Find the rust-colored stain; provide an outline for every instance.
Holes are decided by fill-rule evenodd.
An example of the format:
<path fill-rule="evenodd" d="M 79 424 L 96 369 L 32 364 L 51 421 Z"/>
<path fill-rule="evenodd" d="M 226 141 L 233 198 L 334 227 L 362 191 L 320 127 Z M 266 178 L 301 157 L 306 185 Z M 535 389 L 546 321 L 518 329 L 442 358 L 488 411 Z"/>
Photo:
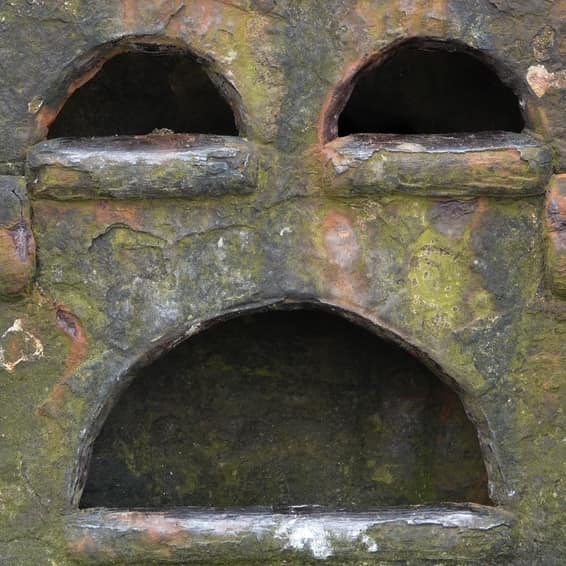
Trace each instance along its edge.
<path fill-rule="evenodd" d="M 331 85 L 325 97 L 321 111 L 318 132 L 318 139 L 320 148 L 329 141 L 337 136 L 338 132 L 338 121 L 339 115 L 350 96 L 354 79 L 357 73 L 367 65 L 375 56 L 366 54 L 347 65 L 342 74 L 342 76 L 337 85 Z"/>
<path fill-rule="evenodd" d="M 207 34 L 213 22 L 218 15 L 219 9 L 218 3 L 213 0 L 196 0 L 193 5 L 196 16 L 198 22 L 197 33 L 202 36 Z"/>
<path fill-rule="evenodd" d="M 323 219 L 324 241 L 324 245 L 327 252 L 327 257 L 341 269 L 346 269 L 351 270 L 353 266 L 360 254 L 360 249 L 355 232 L 348 217 L 336 212 L 331 212 Z"/>
<path fill-rule="evenodd" d="M 74 371 L 86 358 L 88 350 L 88 340 L 83 327 L 78 318 L 65 308 L 58 305 L 55 309 L 55 320 L 57 327 L 65 333 L 69 339 L 69 350 L 65 364 L 63 376 L 52 388 L 48 397 L 37 409 L 38 413 L 44 415 L 57 416 L 59 413 L 64 403 L 64 399 L 68 389 L 67 381 Z"/>
<path fill-rule="evenodd" d="M 168 19 L 166 27 L 167 35 L 170 37 L 177 38 L 185 36 L 185 18 L 184 20 L 185 12 L 185 6 L 184 2 L 180 2 L 180 4 L 176 10 Z"/>
<path fill-rule="evenodd" d="M 28 225 L 22 221 L 11 227 L 0 229 L 0 285 L 7 293 L 17 293 L 24 289 L 31 281 L 33 273 L 35 258 L 35 241 Z"/>
<path fill-rule="evenodd" d="M 520 165 L 522 160 L 520 151 L 516 149 L 510 149 L 508 150 L 499 150 L 497 153 L 493 152 L 486 152 L 480 151 L 467 153 L 466 158 L 466 162 L 469 166 L 470 170 L 479 169 L 486 169 L 489 171 L 501 171 L 501 176 L 504 176 L 505 172 L 503 162 L 510 167 L 511 171 L 515 170 L 515 165 L 518 164 Z"/>
<path fill-rule="evenodd" d="M 93 78 L 100 70 L 109 58 L 115 54 L 113 52 L 111 56 L 100 62 L 84 73 L 79 77 L 71 82 L 67 87 L 67 95 L 70 96 L 77 90 Z"/>
<path fill-rule="evenodd" d="M 360 281 L 358 265 L 361 251 L 355 231 L 352 226 L 350 218 L 336 211 L 331 211 L 324 218 L 322 222 L 323 242 L 325 257 L 330 265 L 325 271 L 326 278 L 330 283 L 332 294 L 345 304 L 350 305 L 362 305 L 365 294 L 365 285 Z"/>
<path fill-rule="evenodd" d="M 85 360 L 88 349 L 88 341 L 84 330 L 78 318 L 67 310 L 59 306 L 56 310 L 56 324 L 70 339 L 70 347 L 66 362 L 64 376 L 66 378 Z"/>
<path fill-rule="evenodd" d="M 170 541 L 184 537 L 184 533 L 182 529 L 174 518 L 168 517 L 161 513 L 153 513 L 133 512 L 116 513 L 112 515 L 117 521 L 131 529 L 143 532 L 148 542 L 152 545 L 154 545 L 165 540 Z"/>
<path fill-rule="evenodd" d="M 140 216 L 140 207 L 135 203 L 118 203 L 107 201 L 99 201 L 94 204 L 94 212 L 96 223 L 102 226 L 107 226 L 118 223 L 122 223 L 127 225 L 134 229 L 142 229 L 142 222 Z"/>
<path fill-rule="evenodd" d="M 38 136 L 42 138 L 46 136 L 50 126 L 54 122 L 62 108 L 73 93 L 96 75 L 100 70 L 106 61 L 105 59 L 68 84 L 66 90 L 66 95 L 63 99 L 57 100 L 55 104 L 45 105 L 40 109 L 35 118 L 35 122 Z"/>
<path fill-rule="evenodd" d="M 483 216 L 487 209 L 486 198 L 484 197 L 479 197 L 477 200 L 477 206 L 474 212 L 471 224 L 471 229 L 472 233 L 476 231 L 479 227 L 481 223 Z"/>
<path fill-rule="evenodd" d="M 554 179 L 549 190 L 546 204 L 548 232 L 552 242 L 556 249 L 561 251 L 566 249 L 566 175 L 560 175 Z"/>
<path fill-rule="evenodd" d="M 45 105 L 39 111 L 36 116 L 36 124 L 37 136 L 41 138 L 45 137 L 47 134 L 49 126 L 51 125 L 57 116 L 62 106 L 62 104 L 56 107 Z"/>
<path fill-rule="evenodd" d="M 44 105 L 39 111 L 36 116 L 36 127 L 38 136 L 43 137 L 47 136 L 49 128 L 56 118 L 66 102 L 74 92 L 93 78 L 100 70 L 107 60 L 116 54 L 115 50 L 102 60 L 75 79 L 70 82 L 66 88 L 66 96 L 49 105 Z"/>
<path fill-rule="evenodd" d="M 97 549 L 98 545 L 94 538 L 90 535 L 83 535 L 69 543 L 69 548 L 70 552 L 76 555 L 84 555 L 88 553 Z"/>
<path fill-rule="evenodd" d="M 121 19 L 127 29 L 133 28 L 136 24 L 138 19 L 138 13 L 137 4 L 139 4 L 139 0 L 121 0 L 121 4 L 120 11 Z"/>

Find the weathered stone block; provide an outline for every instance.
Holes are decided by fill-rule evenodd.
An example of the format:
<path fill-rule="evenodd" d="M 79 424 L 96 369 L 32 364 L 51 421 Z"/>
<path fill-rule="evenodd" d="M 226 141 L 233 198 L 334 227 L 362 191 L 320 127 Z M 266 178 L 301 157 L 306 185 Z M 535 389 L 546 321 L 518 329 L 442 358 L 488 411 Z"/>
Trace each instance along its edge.
<path fill-rule="evenodd" d="M 257 163 L 250 144 L 241 138 L 228 136 L 186 135 L 168 135 L 160 134 L 136 137 L 68 138 L 49 140 L 36 146 L 30 152 L 28 158 L 28 171 L 31 192 L 37 197 L 61 200 L 78 200 L 102 198 L 124 199 L 135 198 L 156 198 L 218 196 L 228 194 L 247 194 L 254 190 L 257 174 Z"/>
<path fill-rule="evenodd" d="M 415 195 L 438 196 L 507 196 L 519 197 L 542 194 L 552 170 L 552 153 L 545 145 L 526 135 L 503 132 L 480 132 L 475 134 L 459 135 L 419 135 L 405 136 L 397 134 L 358 134 L 338 138 L 325 146 L 327 179 L 332 193 L 347 195 L 380 194 L 399 191 Z"/>
<path fill-rule="evenodd" d="M 561 297 L 566 298 L 566 174 L 555 176 L 552 180 L 548 193 L 546 210 L 547 214 L 548 260 L 548 274 L 552 290 Z"/>
<path fill-rule="evenodd" d="M 35 244 L 30 225 L 30 213 L 24 178 L 12 176 L 0 176 L 0 297 L 14 296 L 23 292 L 31 283 L 35 267 Z"/>
<path fill-rule="evenodd" d="M 309 0 L 99 0 L 13 0 L 0 3 L 0 176 L 0 235 L 0 564 L 10 566 L 70 566 L 87 563 L 311 564 L 316 563 L 559 564 L 565 556 L 563 482 L 566 475 L 564 393 L 566 358 L 565 196 L 563 176 L 555 177 L 545 202 L 550 177 L 566 168 L 565 84 L 560 30 L 565 2 L 540 0 Z M 336 343 L 302 323 L 279 342 L 271 310 L 300 309 L 308 321 L 316 308 L 367 330 L 385 349 L 368 344 L 360 355 L 345 348 L 348 332 L 336 333 Z M 133 490 L 142 479 L 150 497 L 87 502 L 90 485 Z M 216 130 L 217 108 L 205 91 L 226 101 L 231 129 Z M 221 334 L 231 318 L 238 318 L 238 341 Z M 423 367 L 443 387 L 423 388 Z M 408 364 L 389 364 L 395 342 Z M 253 332 L 253 317 L 266 315 L 270 322 Z M 387 81 L 370 76 L 388 61 Z M 192 347 L 203 337 L 201 357 L 184 354 Z M 207 505 L 199 511 L 186 507 L 169 512 L 167 505 Z M 337 496 L 325 502 L 314 484 Z M 366 351 L 379 356 L 362 365 Z M 208 76 L 213 91 L 199 89 Z M 280 379 L 286 367 L 294 380 Z M 555 296 L 542 285 L 550 279 Z M 233 348 L 234 362 L 222 356 Z"/>

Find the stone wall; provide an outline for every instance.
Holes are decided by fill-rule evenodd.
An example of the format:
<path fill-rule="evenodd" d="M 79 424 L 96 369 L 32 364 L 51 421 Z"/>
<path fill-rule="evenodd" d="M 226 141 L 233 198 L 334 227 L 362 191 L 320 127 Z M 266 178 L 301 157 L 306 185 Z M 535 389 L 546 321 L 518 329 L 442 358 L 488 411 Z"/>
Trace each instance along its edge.
<path fill-rule="evenodd" d="M 564 554 L 566 298 L 566 152 L 564 42 L 565 2 L 538 0 L 355 0 L 100 0 L 7 0 L 0 5 L 0 498 L 0 564 L 11 565 L 102 563 L 307 563 L 325 560 L 341 564 L 392 562 L 558 564 Z M 78 510 L 92 446 L 109 413 L 138 370 L 213 323 L 250 311 L 315 306 L 338 314 L 405 348 L 457 394 L 477 434 L 488 478 L 490 505 L 402 507 L 373 512 L 275 513 L 249 510 L 221 516 L 212 512 Z M 517 97 L 525 127 L 523 131 L 434 134 L 339 135 L 339 117 L 359 77 L 407 41 L 469 53 L 491 69 Z M 66 104 L 115 57 L 128 53 L 186 54 L 202 67 L 231 109 L 240 136 L 198 131 L 175 133 L 167 123 L 140 137 L 61 139 L 49 133 Z M 191 86 L 175 78 L 170 87 L 180 93 Z"/>

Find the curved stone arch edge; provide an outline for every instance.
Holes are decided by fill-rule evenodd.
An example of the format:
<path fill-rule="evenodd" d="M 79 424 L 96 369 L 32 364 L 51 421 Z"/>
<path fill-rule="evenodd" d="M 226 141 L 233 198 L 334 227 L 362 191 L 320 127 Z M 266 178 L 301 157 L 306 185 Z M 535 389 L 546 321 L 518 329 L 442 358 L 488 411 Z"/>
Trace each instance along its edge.
<path fill-rule="evenodd" d="M 547 121 L 542 107 L 537 96 L 525 78 L 521 77 L 510 65 L 483 45 L 473 45 L 464 39 L 456 36 L 410 35 L 395 40 L 384 46 L 376 46 L 375 50 L 370 49 L 357 60 L 346 62 L 337 81 L 330 88 L 323 103 L 319 120 L 319 145 L 323 146 L 338 137 L 338 122 L 341 114 L 347 104 L 360 76 L 367 71 L 379 66 L 404 48 L 424 44 L 434 45 L 434 49 L 440 50 L 442 46 L 446 46 L 446 50 L 468 54 L 492 70 L 503 84 L 509 86 L 516 96 L 525 125 L 524 130 L 534 133 L 546 140 L 550 139 Z"/>
<path fill-rule="evenodd" d="M 45 92 L 34 99 L 38 109 L 30 108 L 35 114 L 35 131 L 31 132 L 30 146 L 46 139 L 49 129 L 65 105 L 77 90 L 86 84 L 98 74 L 106 62 L 119 55 L 132 52 L 145 52 L 154 53 L 159 51 L 184 54 L 195 59 L 202 67 L 218 91 L 220 96 L 225 99 L 233 112 L 237 128 L 244 138 L 248 133 L 247 111 L 236 86 L 225 71 L 220 60 L 213 58 L 211 53 L 203 50 L 188 38 L 187 40 L 161 34 L 131 34 L 121 36 L 91 47 L 77 56 L 64 68 L 56 81 L 46 87 Z"/>
<path fill-rule="evenodd" d="M 251 301 L 219 309 L 214 313 L 191 321 L 183 328 L 177 328 L 157 338 L 150 339 L 133 352 L 124 353 L 117 350 L 108 350 L 84 363 L 68 380 L 74 395 L 81 397 L 86 408 L 82 415 L 77 415 L 78 443 L 71 467 L 65 475 L 65 491 L 62 502 L 67 511 L 77 510 L 86 480 L 93 445 L 105 421 L 115 404 L 134 378 L 136 370 L 149 364 L 185 340 L 215 325 L 240 316 L 273 310 L 284 310 L 319 309 L 344 318 L 352 323 L 362 327 L 379 337 L 400 346 L 426 366 L 458 395 L 467 414 L 476 429 L 488 480 L 489 495 L 493 502 L 501 506 L 508 497 L 508 491 L 497 448 L 498 443 L 488 417 L 479 401 L 480 393 L 466 385 L 464 377 L 453 368 L 447 369 L 447 364 L 442 362 L 442 355 L 431 351 L 424 345 L 409 339 L 398 329 L 393 329 L 374 315 L 346 304 L 324 299 L 302 298 L 291 299 L 279 297 L 262 301 Z"/>

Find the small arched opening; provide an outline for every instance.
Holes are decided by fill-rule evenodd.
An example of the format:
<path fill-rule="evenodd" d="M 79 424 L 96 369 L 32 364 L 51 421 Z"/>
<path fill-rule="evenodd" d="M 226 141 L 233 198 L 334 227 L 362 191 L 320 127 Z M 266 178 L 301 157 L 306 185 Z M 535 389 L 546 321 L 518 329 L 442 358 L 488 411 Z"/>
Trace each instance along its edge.
<path fill-rule="evenodd" d="M 133 380 L 114 406 L 95 440 L 80 507 L 163 508 L 174 506 L 233 507 L 267 506 L 276 509 L 304 505 L 356 510 L 378 506 L 450 502 L 488 503 L 487 476 L 475 428 L 455 391 L 407 351 L 344 318 L 325 311 L 302 308 L 298 310 L 258 312 L 221 322 L 189 339 L 135 373 Z"/>
<path fill-rule="evenodd" d="M 364 64 L 339 90 L 329 119 L 337 122 L 326 126 L 330 132 L 329 138 L 359 133 L 410 134 L 470 133 L 484 131 L 500 131 L 521 132 L 525 126 L 519 98 L 509 82 L 505 71 L 495 67 L 484 54 L 459 42 L 422 38 L 413 38 L 393 46 Z"/>
<path fill-rule="evenodd" d="M 224 95 L 228 94 L 231 88 L 190 52 L 177 46 L 148 43 L 128 43 L 114 50 L 112 56 L 101 64 L 94 65 L 95 74 L 71 94 L 49 127 L 48 138 L 71 137 L 93 137 L 123 135 L 143 135 L 153 133 L 194 133 L 238 136 L 238 129 L 233 111 Z M 87 72 L 85 76 L 90 76 L 93 71 Z"/>

